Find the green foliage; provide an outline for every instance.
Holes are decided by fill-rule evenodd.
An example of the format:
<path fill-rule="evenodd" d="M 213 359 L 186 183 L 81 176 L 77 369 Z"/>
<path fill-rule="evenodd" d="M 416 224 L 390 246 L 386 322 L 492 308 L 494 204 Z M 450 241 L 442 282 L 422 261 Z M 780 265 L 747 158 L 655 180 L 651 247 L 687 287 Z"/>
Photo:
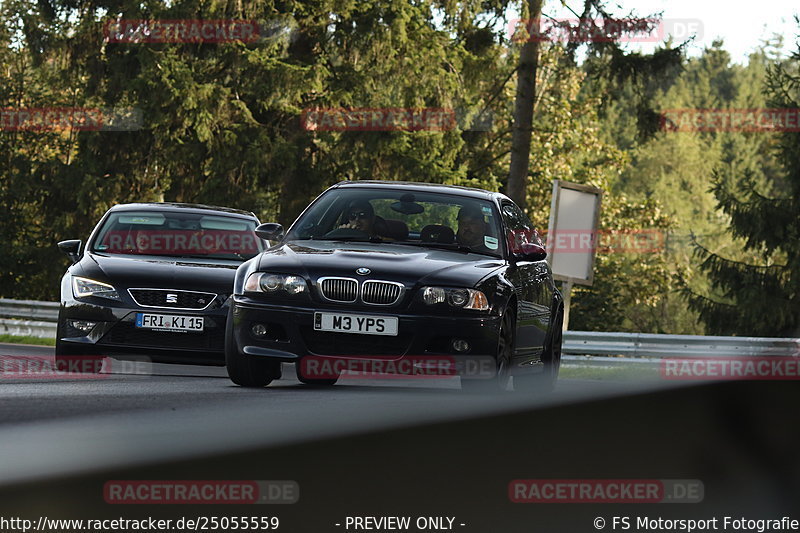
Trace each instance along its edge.
<path fill-rule="evenodd" d="M 503 190 L 508 175 L 518 46 L 503 35 L 509 7 L 525 7 L 510 0 L 409 2 L 403 0 L 221 1 L 106 0 L 85 4 L 64 0 L 9 0 L 0 9 L 0 107 L 65 107 L 134 108 L 141 112 L 142 126 L 134 131 L 0 131 L 0 199 L 5 207 L 0 228 L 5 253 L 0 256 L 0 296 L 54 300 L 67 261 L 54 247 L 60 239 L 85 238 L 102 213 L 116 203 L 136 201 L 181 201 L 233 206 L 254 211 L 262 220 L 289 224 L 322 189 L 340 180 L 383 179 L 435 182 Z M 584 64 L 574 64 L 576 46 L 542 45 L 525 211 L 541 230 L 547 227 L 553 178 L 592 185 L 604 189 L 601 231 L 664 231 L 667 247 L 652 253 L 621 253 L 618 249 L 598 254 L 593 287 L 575 288 L 570 326 L 578 329 L 702 334 L 701 315 L 711 331 L 763 331 L 752 318 L 734 321 L 729 307 L 769 294 L 782 318 L 773 322 L 783 333 L 795 325 L 797 251 L 785 243 L 797 238 L 797 180 L 782 178 L 798 169 L 795 137 L 746 134 L 677 134 L 657 131 L 659 110 L 686 107 L 757 107 L 767 105 L 760 87 L 769 80 L 774 105 L 796 105 L 796 63 L 770 70 L 780 56 L 765 49 L 744 66 L 733 65 L 720 44 L 695 59 L 686 59 L 679 48 L 667 48 L 649 56 L 622 53 L 616 46 L 589 46 Z M 280 31 L 257 42 L 135 44 L 104 41 L 103 24 L 109 19 L 253 19 Z M 383 108 L 454 108 L 460 117 L 491 117 L 489 128 L 470 128 L 465 120 L 445 131 L 308 131 L 301 126 L 302 111 L 317 108 Z M 676 291 L 679 287 L 692 296 L 691 310 Z M 695 235 L 702 250 L 695 255 L 688 235 Z M 602 1 L 584 5 L 593 14 Z"/>
<path fill-rule="evenodd" d="M 660 131 L 644 138 L 640 135 L 634 118 L 638 112 L 632 95 L 643 90 L 649 95 L 649 104 L 660 111 L 687 109 L 761 108 L 769 106 L 763 91 L 771 54 L 767 48 L 753 54 L 746 65 L 731 64 L 729 55 L 718 41 L 699 57 L 685 60 L 682 70 L 656 81 L 664 85 L 659 89 L 637 87 L 633 82 L 622 85 L 604 103 L 603 116 L 608 138 L 632 157 L 614 185 L 614 192 L 627 194 L 636 200 L 655 199 L 675 221 L 670 229 L 666 257 L 670 272 L 670 291 L 665 294 L 657 307 L 663 319 L 658 321 L 658 329 L 678 333 L 722 332 L 729 333 L 751 331 L 726 318 L 716 321 L 728 327 L 720 329 L 712 324 L 710 314 L 701 311 L 713 301 L 732 303 L 723 287 L 713 282 L 712 259 L 707 261 L 701 250 L 710 250 L 736 261 L 752 262 L 753 253 L 747 249 L 744 236 L 730 229 L 732 211 L 721 208 L 720 201 L 725 193 L 740 190 L 742 180 L 748 176 L 760 191 L 770 195 L 780 185 L 782 169 L 774 154 L 774 136 L 758 132 L 682 132 Z M 774 226 L 763 230 L 766 234 L 778 231 Z M 696 295 L 688 307 L 686 295 Z M 693 239 L 703 246 L 696 253 Z"/>
<path fill-rule="evenodd" d="M 699 312 L 711 331 L 718 334 L 773 336 L 797 336 L 800 332 L 800 138 L 797 132 L 763 133 L 756 143 L 776 157 L 765 168 L 751 162 L 760 160 L 758 155 L 750 152 L 750 162 L 738 153 L 715 172 L 712 191 L 722 212 L 729 217 L 731 233 L 741 244 L 742 254 L 734 255 L 712 250 L 701 243 L 696 243 L 696 254 L 711 283 L 711 291 L 706 294 L 686 289 L 686 295 L 692 308 Z M 767 106 L 795 110 L 800 107 L 800 50 L 789 59 L 770 65 L 766 79 Z"/>

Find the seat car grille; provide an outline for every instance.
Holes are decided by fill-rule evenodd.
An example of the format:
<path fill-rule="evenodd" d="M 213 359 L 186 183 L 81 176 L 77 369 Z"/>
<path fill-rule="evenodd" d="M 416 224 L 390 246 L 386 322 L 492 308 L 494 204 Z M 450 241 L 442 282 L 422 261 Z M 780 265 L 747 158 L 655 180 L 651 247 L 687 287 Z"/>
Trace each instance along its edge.
<path fill-rule="evenodd" d="M 97 345 L 138 347 L 145 348 L 164 348 L 194 350 L 205 350 L 219 352 L 224 351 L 224 327 L 207 327 L 212 325 L 210 320 L 206 318 L 207 329 L 201 333 L 181 333 L 154 331 L 135 327 L 133 323 L 122 322 L 116 325 L 98 341 Z"/>
<path fill-rule="evenodd" d="M 379 336 L 345 333 L 317 331 L 310 327 L 301 327 L 300 330 L 303 341 L 310 352 L 317 355 L 346 356 L 403 356 L 407 350 L 411 340 L 409 336 Z"/>
<path fill-rule="evenodd" d="M 349 303 L 356 301 L 358 290 L 358 283 L 355 279 L 347 278 L 337 278 L 331 277 L 329 278 L 320 278 L 319 284 L 321 295 L 326 299 L 331 301 Z"/>
<path fill-rule="evenodd" d="M 362 301 L 365 303 L 379 305 L 391 305 L 397 302 L 402 292 L 403 284 L 393 282 L 366 280 L 362 287 Z"/>
<path fill-rule="evenodd" d="M 201 310 L 209 307 L 217 296 L 213 293 L 198 292 L 166 289 L 135 288 L 127 290 L 138 306 L 171 309 L 182 309 Z"/>

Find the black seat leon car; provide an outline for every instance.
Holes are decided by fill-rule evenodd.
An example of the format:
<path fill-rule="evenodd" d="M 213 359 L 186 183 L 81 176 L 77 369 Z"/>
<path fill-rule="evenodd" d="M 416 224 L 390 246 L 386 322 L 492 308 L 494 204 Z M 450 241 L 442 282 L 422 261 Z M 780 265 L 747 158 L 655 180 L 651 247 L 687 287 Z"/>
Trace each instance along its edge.
<path fill-rule="evenodd" d="M 86 242 L 71 240 L 58 243 L 59 248 L 73 261 L 62 279 L 56 346 L 56 360 L 69 360 L 81 356 L 103 355 L 122 359 L 144 357 L 154 362 L 224 365 L 224 331 L 235 272 L 242 262 L 255 256 L 265 248 L 265 243 L 253 233 L 259 221 L 253 213 L 221 207 L 176 203 L 138 203 L 115 205 L 103 216 Z"/>
<path fill-rule="evenodd" d="M 281 363 L 294 361 L 298 379 L 305 384 L 332 385 L 343 372 L 418 374 L 443 361 L 461 378 L 462 388 L 485 390 L 507 389 L 512 377 L 515 390 L 550 391 L 558 376 L 561 354 L 563 300 L 554 283 L 541 239 L 524 212 L 503 194 L 470 188 L 406 182 L 360 181 L 339 183 L 324 192 L 306 208 L 285 234 L 279 223 L 261 224 L 255 233 L 277 243 L 238 268 L 230 307 L 225 346 L 227 371 L 234 384 L 262 387 L 281 376 Z"/>

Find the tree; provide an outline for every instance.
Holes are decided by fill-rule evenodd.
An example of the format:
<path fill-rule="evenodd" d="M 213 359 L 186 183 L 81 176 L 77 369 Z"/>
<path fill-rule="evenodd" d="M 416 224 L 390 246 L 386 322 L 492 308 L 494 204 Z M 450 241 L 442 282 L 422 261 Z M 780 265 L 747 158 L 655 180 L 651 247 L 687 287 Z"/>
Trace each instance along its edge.
<path fill-rule="evenodd" d="M 721 208 L 730 218 L 730 231 L 733 236 L 743 241 L 744 250 L 749 253 L 749 261 L 735 260 L 713 251 L 696 242 L 696 252 L 717 296 L 685 290 L 691 307 L 699 312 L 711 332 L 718 334 L 773 336 L 797 336 L 800 332 L 800 133 L 787 131 L 760 135 L 774 136 L 776 155 L 782 167 L 782 176 L 765 183 L 747 166 L 740 167 L 738 172 L 715 172 L 712 190 Z M 785 61 L 774 65 L 768 70 L 766 92 L 769 107 L 796 111 L 800 106 L 800 49 Z"/>
<path fill-rule="evenodd" d="M 658 17 L 638 17 L 632 12 L 624 17 L 616 17 L 606 10 L 605 0 L 584 0 L 581 14 L 571 11 L 577 16 L 575 20 L 556 21 L 554 28 L 567 37 L 565 61 L 574 65 L 578 49 L 585 46 L 587 55 L 606 58 L 604 70 L 593 70 L 594 77 L 606 78 L 619 82 L 661 74 L 680 62 L 681 47 L 662 49 L 651 55 L 623 52 L 618 43 L 625 33 L 633 31 L 652 31 L 658 23 Z M 508 195 L 520 205 L 525 205 L 529 172 L 531 132 L 534 125 L 534 109 L 536 97 L 536 85 L 539 72 L 537 57 L 541 41 L 548 38 L 547 32 L 541 31 L 540 22 L 542 11 L 542 0 L 529 0 L 527 5 L 528 27 L 519 32 L 524 40 L 518 59 L 517 80 L 518 87 L 514 105 L 514 119 L 510 166 L 505 189 Z M 652 116 L 653 112 L 643 108 Z"/>
<path fill-rule="evenodd" d="M 517 72 L 517 90 L 514 106 L 513 136 L 511 146 L 511 159 L 506 191 L 509 197 L 520 205 L 525 205 L 528 181 L 529 161 L 536 88 L 537 67 L 539 50 L 539 21 L 542 9 L 542 0 L 528 0 L 528 12 L 531 23 L 530 37 L 521 47 Z"/>

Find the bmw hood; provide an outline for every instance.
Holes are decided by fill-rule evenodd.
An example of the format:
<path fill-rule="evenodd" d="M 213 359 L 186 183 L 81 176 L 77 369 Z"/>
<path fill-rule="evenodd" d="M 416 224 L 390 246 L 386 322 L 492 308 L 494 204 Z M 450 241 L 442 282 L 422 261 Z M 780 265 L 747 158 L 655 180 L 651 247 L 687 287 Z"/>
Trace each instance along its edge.
<path fill-rule="evenodd" d="M 272 248 L 262 253 L 259 259 L 258 270 L 262 271 L 301 275 L 312 281 L 324 276 L 340 276 L 354 278 L 377 279 L 402 282 L 408 287 L 439 284 L 457 286 L 474 286 L 482 279 L 504 265 L 502 260 L 479 254 L 390 243 L 374 243 L 319 241 L 292 241 Z"/>

